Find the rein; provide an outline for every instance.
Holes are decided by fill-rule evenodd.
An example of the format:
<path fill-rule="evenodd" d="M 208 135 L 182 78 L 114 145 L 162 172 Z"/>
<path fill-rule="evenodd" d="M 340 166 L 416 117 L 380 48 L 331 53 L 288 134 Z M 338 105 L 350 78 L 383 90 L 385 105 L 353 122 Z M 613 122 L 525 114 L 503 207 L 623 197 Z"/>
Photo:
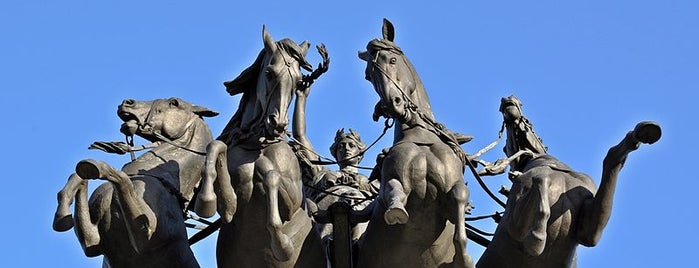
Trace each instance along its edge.
<path fill-rule="evenodd" d="M 406 107 L 411 111 L 415 113 L 425 122 L 432 127 L 438 136 L 448 139 L 447 145 L 454 151 L 463 163 L 469 163 L 468 158 L 466 154 L 460 146 L 458 146 L 458 142 L 448 133 L 444 131 L 444 126 L 437 122 L 435 122 L 421 111 L 417 105 L 403 89 L 386 71 L 379 67 L 376 63 L 378 56 L 378 51 L 375 58 L 372 62 L 372 68 L 377 70 L 385 77 L 394 84 L 403 97 L 406 102 Z M 401 57 L 405 65 L 409 66 L 406 61 L 405 56 L 401 55 Z"/>
<path fill-rule="evenodd" d="M 339 164 L 339 162 L 333 160 L 318 153 L 314 150 L 305 146 L 300 142 L 294 138 L 290 133 L 287 133 L 287 137 L 291 140 L 298 145 L 302 147 L 307 151 L 311 152 L 316 155 L 322 160 L 310 160 L 311 163 L 317 165 L 330 165 Z M 388 130 L 393 126 L 395 122 L 394 120 L 389 122 L 389 119 L 387 118 L 384 123 L 384 128 L 379 136 L 368 146 L 363 150 L 356 154 L 346 159 L 349 160 L 357 158 L 363 155 L 370 149 L 379 141 L 384 137 Z M 373 168 L 355 165 L 349 165 L 349 166 L 365 170 L 373 170 Z"/>
<path fill-rule="evenodd" d="M 189 152 L 194 153 L 198 155 L 205 155 L 208 153 L 189 148 L 181 145 L 177 144 L 160 133 L 153 130 L 152 125 L 148 120 L 150 117 L 149 115 L 146 122 L 142 124 L 138 124 L 138 129 L 141 133 L 145 134 L 149 134 L 154 136 L 159 140 Z M 133 135 L 127 135 L 126 139 L 130 146 L 133 146 Z M 188 129 L 193 122 L 196 118 L 191 118 L 185 125 L 184 129 Z M 132 159 L 132 161 L 135 160 L 134 156 L 132 151 L 130 151 Z"/>

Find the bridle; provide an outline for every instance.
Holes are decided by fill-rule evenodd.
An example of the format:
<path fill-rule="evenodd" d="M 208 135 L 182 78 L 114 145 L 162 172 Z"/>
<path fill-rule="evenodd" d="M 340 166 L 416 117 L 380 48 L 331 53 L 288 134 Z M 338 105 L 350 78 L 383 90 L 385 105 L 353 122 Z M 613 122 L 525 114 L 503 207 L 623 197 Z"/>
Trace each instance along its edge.
<path fill-rule="evenodd" d="M 152 106 L 146 118 L 145 122 L 141 123 L 137 123 L 138 128 L 136 132 L 142 134 L 154 136 L 156 138 L 160 141 L 164 142 L 176 147 L 195 154 L 200 155 L 205 155 L 208 153 L 201 151 L 195 150 L 178 144 L 166 137 L 158 131 L 155 131 L 151 122 Z M 194 122 L 198 118 L 194 116 L 185 123 L 182 131 L 186 132 Z M 129 135 L 126 135 L 126 141 L 129 146 L 133 147 L 133 134 Z M 135 157 L 132 150 L 130 152 L 131 156 L 131 160 L 134 161 Z M 185 134 L 183 133 L 177 133 L 180 134 Z"/>
<path fill-rule="evenodd" d="M 380 52 L 385 50 L 392 51 L 391 49 L 381 49 L 376 51 L 376 55 L 370 63 L 372 68 L 372 84 L 374 74 L 373 70 L 377 70 L 394 85 L 401 94 L 405 102 L 406 112 L 410 111 L 418 115 L 423 121 L 429 125 L 434 133 L 443 140 L 447 139 L 445 142 L 461 160 L 464 165 L 471 164 L 466 154 L 452 135 L 446 132 L 443 124 L 435 121 L 420 110 L 420 107 L 410 97 L 400 85 L 397 81 L 396 81 L 383 69 L 377 64 L 378 57 Z M 401 52 L 400 57 L 405 65 L 410 66 Z M 414 71 L 410 74 L 414 76 Z M 385 96 L 381 97 L 385 99 Z"/>

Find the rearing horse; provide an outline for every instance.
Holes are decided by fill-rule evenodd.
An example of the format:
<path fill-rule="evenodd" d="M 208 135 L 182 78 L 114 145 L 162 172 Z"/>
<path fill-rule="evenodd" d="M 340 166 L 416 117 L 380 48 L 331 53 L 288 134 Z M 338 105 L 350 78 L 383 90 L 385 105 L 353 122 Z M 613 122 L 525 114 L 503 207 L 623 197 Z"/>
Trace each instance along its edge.
<path fill-rule="evenodd" d="M 370 221 L 359 246 L 358 267 L 474 267 L 471 258 L 466 251 L 466 235 L 464 219 L 469 193 L 463 178 L 465 154 L 460 148 L 455 136 L 435 120 L 425 89 L 414 68 L 398 46 L 393 42 L 394 32 L 392 23 L 383 19 L 383 38 L 372 40 L 367 46 L 367 51 L 359 54 L 360 58 L 367 62 L 366 79 L 372 83 L 380 98 L 375 110 L 374 121 L 380 116 L 395 119 L 398 123 L 395 129 L 394 143 L 385 157 L 381 169 L 381 190 Z"/>
<path fill-rule="evenodd" d="M 260 53 L 255 62 L 235 79 L 224 84 L 231 95 L 243 94 L 237 111 L 216 141 L 209 145 L 200 194 L 194 209 L 200 216 L 211 217 L 217 209 L 224 221 L 219 232 L 217 246 L 217 257 L 218 267 L 324 267 L 326 262 L 320 238 L 312 226 L 311 217 L 305 206 L 300 168 L 295 155 L 285 137 L 288 124 L 288 109 L 295 91 L 309 76 L 303 76 L 300 69 L 312 70 L 305 58 L 309 45 L 306 41 L 299 45 L 288 38 L 275 42 L 263 26 L 264 49 Z"/>
<path fill-rule="evenodd" d="M 103 162 L 90 159 L 80 161 L 66 185 L 58 194 L 59 203 L 54 220 L 54 231 L 66 231 L 73 227 L 85 254 L 90 257 L 104 255 L 104 267 L 199 267 L 188 242 L 185 224 L 184 212 L 201 178 L 200 172 L 205 160 L 204 149 L 213 139 L 207 124 L 203 121 L 202 116 L 214 116 L 218 114 L 206 108 L 190 104 L 177 98 L 148 101 L 123 100 L 117 111 L 119 117 L 125 122 L 122 126 L 122 132 L 130 136 L 135 134 L 153 142 L 152 146 L 144 146 L 140 148 L 153 148 L 117 170 Z M 106 148 L 94 145 L 102 144 L 107 147 L 123 149 L 109 151 L 123 153 L 130 150 L 138 150 L 121 143 L 94 143 L 91 148 Z M 97 179 L 109 181 L 98 186 L 88 200 L 87 179 Z M 70 204 L 75 197 L 76 202 L 74 210 L 76 215 L 71 218 Z"/>
<path fill-rule="evenodd" d="M 660 126 L 653 122 L 640 122 L 633 131 L 628 132 L 621 142 L 610 149 L 604 159 L 601 182 L 598 190 L 589 175 L 577 172 L 547 153 L 547 149 L 538 136 L 534 133 L 532 125 L 522 113 L 520 100 L 513 96 L 502 99 L 500 109 L 503 115 L 507 138 L 504 150 L 508 158 L 496 162 L 496 167 L 486 167 L 488 174 L 503 173 L 508 162 L 513 183 L 509 194 L 504 216 L 499 223 L 493 239 L 478 262 L 476 267 L 521 267 L 525 268 L 568 267 L 576 267 L 575 256 L 577 245 L 595 246 L 598 242 L 611 214 L 612 203 L 618 175 L 622 168 L 629 153 L 639 148 L 641 143 L 653 144 L 661 137 Z"/>

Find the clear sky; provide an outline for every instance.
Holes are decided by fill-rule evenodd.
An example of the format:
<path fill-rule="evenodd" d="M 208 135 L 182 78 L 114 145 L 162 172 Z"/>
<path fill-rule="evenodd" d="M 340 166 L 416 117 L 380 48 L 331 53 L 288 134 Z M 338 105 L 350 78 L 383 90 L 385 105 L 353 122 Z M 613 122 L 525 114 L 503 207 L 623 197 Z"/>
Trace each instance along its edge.
<path fill-rule="evenodd" d="M 500 98 L 515 93 L 524 103 L 524 110 L 551 153 L 580 172 L 589 173 L 598 184 L 603 156 L 640 120 L 655 120 L 663 126 L 663 137 L 658 143 L 640 148 L 630 156 L 619 180 L 612 217 L 597 248 L 579 247 L 579 267 L 688 267 L 695 260 L 697 239 L 696 172 L 691 171 L 697 147 L 693 113 L 699 96 L 699 3 L 691 0 L 644 1 L 417 1 L 413 3 L 368 1 L 118 1 L 31 1 L 9 0 L 0 2 L 0 112 L 3 122 L 3 184 L 0 199 L 5 208 L 0 225 L 5 241 L 0 267 L 101 267 L 101 257 L 85 258 L 73 232 L 57 233 L 50 228 L 58 193 L 79 160 L 89 158 L 104 160 L 119 168 L 129 158 L 86 150 L 93 141 L 122 141 L 115 109 L 124 97 L 145 100 L 176 96 L 220 112 L 219 116 L 207 120 L 216 136 L 235 111 L 239 98 L 227 95 L 221 82 L 234 78 L 254 60 L 262 45 L 262 24 L 266 24 L 273 37 L 326 44 L 332 60 L 330 69 L 314 86 L 308 104 L 309 138 L 325 155 L 337 128 L 352 127 L 369 142 L 378 136 L 383 126 L 370 120 L 374 104 L 378 98 L 364 76 L 364 63 L 356 55 L 371 39 L 381 37 L 381 18 L 389 18 L 397 28 L 395 40 L 414 64 L 427 88 L 437 119 L 450 128 L 476 137 L 463 148 L 472 153 L 494 141 L 501 123 L 498 107 Z M 477 216 L 500 210 L 467 173 Z M 215 267 L 214 236 L 193 247 L 202 267 Z M 392 142 L 386 137 L 365 158 L 363 165 L 373 165 L 374 155 Z M 502 156 L 502 143 L 484 157 L 490 161 Z M 504 178 L 492 178 L 488 182 L 493 190 L 508 182 Z M 484 249 L 472 243 L 467 250 L 477 259 Z M 484 230 L 495 230 L 493 222 L 478 223 Z M 312 50 L 308 57 L 314 66 L 320 59 Z"/>

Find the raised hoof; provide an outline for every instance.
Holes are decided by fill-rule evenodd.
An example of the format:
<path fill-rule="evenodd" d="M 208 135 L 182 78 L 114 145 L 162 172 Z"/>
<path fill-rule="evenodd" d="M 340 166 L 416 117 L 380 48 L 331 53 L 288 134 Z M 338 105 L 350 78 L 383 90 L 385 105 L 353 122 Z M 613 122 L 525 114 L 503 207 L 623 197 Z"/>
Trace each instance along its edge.
<path fill-rule="evenodd" d="M 201 198 L 197 198 L 195 202 L 195 206 L 194 210 L 197 215 L 201 217 L 208 218 L 213 217 L 216 212 L 216 198 L 215 196 L 212 198 L 207 198 L 205 199 Z"/>
<path fill-rule="evenodd" d="M 104 178 L 106 177 L 105 170 L 107 164 L 103 162 L 91 159 L 86 159 L 88 160 L 83 160 L 79 162 L 76 166 L 76 174 L 84 179 L 91 179 Z"/>
<path fill-rule="evenodd" d="M 63 215 L 56 214 L 54 217 L 53 225 L 53 229 L 58 232 L 64 232 L 69 230 L 74 227 L 74 223 L 73 218 L 71 214 Z"/>
<path fill-rule="evenodd" d="M 648 144 L 652 144 L 656 142 L 660 139 L 661 135 L 661 128 L 658 123 L 651 121 L 644 121 L 637 124 L 634 130 L 634 137 L 640 142 Z"/>
<path fill-rule="evenodd" d="M 407 212 L 403 207 L 393 206 L 389 208 L 388 208 L 384 214 L 384 218 L 387 224 L 391 225 L 400 224 L 406 224 L 408 220 L 409 216 Z"/>
<path fill-rule="evenodd" d="M 293 246 L 292 242 L 288 236 L 284 234 L 282 234 L 278 237 L 280 245 L 279 246 L 275 245 L 271 247 L 274 259 L 281 262 L 285 262 L 290 260 L 293 254 Z"/>

